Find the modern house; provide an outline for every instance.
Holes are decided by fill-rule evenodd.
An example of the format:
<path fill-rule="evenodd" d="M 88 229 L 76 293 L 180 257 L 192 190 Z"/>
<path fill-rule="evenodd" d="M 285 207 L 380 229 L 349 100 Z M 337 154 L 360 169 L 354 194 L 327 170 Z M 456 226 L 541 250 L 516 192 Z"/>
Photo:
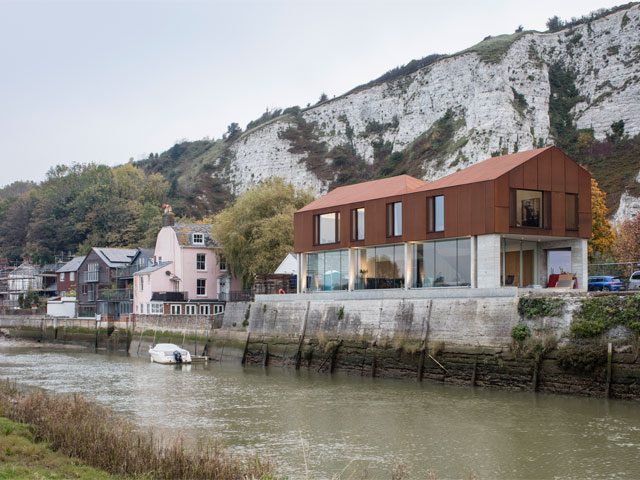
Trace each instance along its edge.
<path fill-rule="evenodd" d="M 157 238 L 154 256 L 157 263 L 134 273 L 134 312 L 138 314 L 208 315 L 222 312 L 226 301 L 230 299 L 232 292 L 240 289 L 240 281 L 230 275 L 225 260 L 220 257 L 218 249 L 210 234 L 211 225 L 201 224 L 175 224 L 173 214 L 168 206 L 163 215 L 163 226 Z"/>
<path fill-rule="evenodd" d="M 81 263 L 77 271 L 77 284 L 78 316 L 92 316 L 99 313 L 106 320 L 123 320 L 129 317 L 133 297 L 131 289 L 124 288 L 118 289 L 116 283 L 116 270 L 120 267 L 128 266 L 133 258 L 139 251 L 135 249 L 111 248 L 93 247 Z"/>
<path fill-rule="evenodd" d="M 67 296 L 69 292 L 77 292 L 78 278 L 78 270 L 85 258 L 84 256 L 75 257 L 65 264 L 61 266 L 56 270 L 57 280 L 57 290 L 58 296 Z"/>
<path fill-rule="evenodd" d="M 587 287 L 587 239 L 591 237 L 591 175 L 556 147 L 547 147 L 489 159 L 430 183 L 405 175 L 337 188 L 297 211 L 294 217 L 294 250 L 298 254 L 299 292 L 372 289 L 414 289 L 444 287 L 497 288 L 506 286 L 521 287 L 553 285 L 558 273 L 570 273 L 579 289 Z"/>

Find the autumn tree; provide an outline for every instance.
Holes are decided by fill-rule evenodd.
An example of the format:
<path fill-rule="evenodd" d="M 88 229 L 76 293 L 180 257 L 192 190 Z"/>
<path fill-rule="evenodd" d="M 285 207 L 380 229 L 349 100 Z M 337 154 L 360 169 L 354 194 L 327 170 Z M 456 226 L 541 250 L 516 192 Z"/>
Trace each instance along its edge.
<path fill-rule="evenodd" d="M 637 212 L 635 216 L 625 221 L 616 228 L 614 251 L 619 261 L 629 261 L 636 262 L 640 260 L 640 212 Z"/>
<path fill-rule="evenodd" d="M 589 260 L 591 263 L 596 255 L 604 256 L 612 252 L 612 248 L 614 243 L 614 235 L 610 223 L 607 219 L 606 194 L 598 187 L 598 183 L 592 177 L 591 182 L 591 197 L 592 219 L 592 237 L 588 243 L 588 252 Z"/>
<path fill-rule="evenodd" d="M 293 213 L 314 199 L 309 192 L 297 190 L 290 184 L 279 178 L 270 178 L 240 195 L 233 204 L 215 216 L 212 234 L 220 246 L 234 274 L 242 280 L 243 288 L 251 287 L 256 273 L 272 273 L 293 248 Z"/>

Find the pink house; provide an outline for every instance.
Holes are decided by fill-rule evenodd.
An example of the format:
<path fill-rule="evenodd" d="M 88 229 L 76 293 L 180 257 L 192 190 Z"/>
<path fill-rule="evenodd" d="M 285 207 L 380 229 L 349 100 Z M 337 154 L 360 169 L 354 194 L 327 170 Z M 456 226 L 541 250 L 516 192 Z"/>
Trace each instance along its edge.
<path fill-rule="evenodd" d="M 241 285 L 239 280 L 231 276 L 224 259 L 220 257 L 218 248 L 210 234 L 211 225 L 195 224 L 175 224 L 172 212 L 167 208 L 163 217 L 163 226 L 158 235 L 154 255 L 155 264 L 134 273 L 134 310 L 136 314 L 208 315 L 222 312 L 231 291 L 240 290 Z"/>

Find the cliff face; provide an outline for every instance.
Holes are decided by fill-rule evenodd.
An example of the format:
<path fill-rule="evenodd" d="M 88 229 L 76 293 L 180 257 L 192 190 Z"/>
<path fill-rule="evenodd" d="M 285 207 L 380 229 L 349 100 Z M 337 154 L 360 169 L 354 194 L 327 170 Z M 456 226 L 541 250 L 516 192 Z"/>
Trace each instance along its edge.
<path fill-rule="evenodd" d="M 550 115 L 566 107 L 566 115 L 576 129 L 592 129 L 595 139 L 603 140 L 614 122 L 624 121 L 625 132 L 632 136 L 640 132 L 640 8 L 636 5 L 597 20 L 553 33 L 525 32 L 487 39 L 464 52 L 443 58 L 415 73 L 373 86 L 362 88 L 293 115 L 284 115 L 244 133 L 230 144 L 225 170 L 212 175 L 229 177 L 232 193 L 240 193 L 254 183 L 272 176 L 280 176 L 301 187 L 310 187 L 315 194 L 325 193 L 329 187 L 349 180 L 354 175 L 345 173 L 345 162 L 359 162 L 353 170 L 372 168 L 395 152 L 401 153 L 404 170 L 431 181 L 499 153 L 510 153 L 555 143 Z M 563 101 L 562 85 L 558 90 L 556 71 L 564 72 L 564 82 L 570 79 L 575 92 L 569 101 Z M 628 217 L 637 199 L 627 194 L 624 198 L 625 208 L 620 217 Z"/>

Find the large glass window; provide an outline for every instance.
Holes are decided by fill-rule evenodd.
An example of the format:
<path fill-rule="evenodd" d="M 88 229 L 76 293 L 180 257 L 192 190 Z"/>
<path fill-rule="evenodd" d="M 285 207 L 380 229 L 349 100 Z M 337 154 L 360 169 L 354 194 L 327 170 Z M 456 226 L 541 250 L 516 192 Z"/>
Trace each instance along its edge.
<path fill-rule="evenodd" d="M 469 238 L 456 239 L 412 244 L 412 271 L 414 272 L 412 286 L 417 288 L 432 287 L 471 286 L 471 269 L 470 242 Z"/>
<path fill-rule="evenodd" d="M 528 227 L 543 228 L 543 192 L 539 191 L 523 190 L 515 190 L 515 195 L 512 193 L 512 203 L 511 208 L 512 222 L 512 226 L 521 227 Z"/>
<path fill-rule="evenodd" d="M 206 258 L 205 254 L 197 254 L 196 263 L 196 269 L 199 271 L 205 271 L 206 269 Z"/>
<path fill-rule="evenodd" d="M 364 240 L 364 236 L 365 208 L 358 208 L 351 210 L 351 240 L 357 241 L 360 240 Z"/>
<path fill-rule="evenodd" d="M 340 242 L 340 228 L 339 224 L 340 220 L 340 216 L 339 212 L 334 212 L 332 213 L 322 214 L 314 216 L 314 244 L 330 244 Z"/>
<path fill-rule="evenodd" d="M 395 202 L 387 204 L 387 236 L 391 237 L 396 236 L 402 236 L 402 202 Z"/>
<path fill-rule="evenodd" d="M 374 247 L 358 249 L 356 253 L 356 289 L 369 289 L 404 288 L 404 266 L 405 262 L 404 255 L 404 245 L 391 245 L 389 246 Z"/>
<path fill-rule="evenodd" d="M 307 291 L 344 290 L 348 289 L 349 271 L 349 253 L 347 249 L 331 251 L 312 253 L 307 254 Z"/>
<path fill-rule="evenodd" d="M 197 279 L 196 291 L 196 295 L 201 296 L 205 296 L 206 294 L 206 279 Z"/>
<path fill-rule="evenodd" d="M 566 208 L 566 212 L 565 216 L 566 220 L 566 230 L 578 230 L 578 196 L 575 194 L 565 194 Z"/>
<path fill-rule="evenodd" d="M 428 232 L 440 232 L 444 231 L 444 195 L 439 195 L 441 196 L 430 197 L 427 199 L 428 203 Z"/>

